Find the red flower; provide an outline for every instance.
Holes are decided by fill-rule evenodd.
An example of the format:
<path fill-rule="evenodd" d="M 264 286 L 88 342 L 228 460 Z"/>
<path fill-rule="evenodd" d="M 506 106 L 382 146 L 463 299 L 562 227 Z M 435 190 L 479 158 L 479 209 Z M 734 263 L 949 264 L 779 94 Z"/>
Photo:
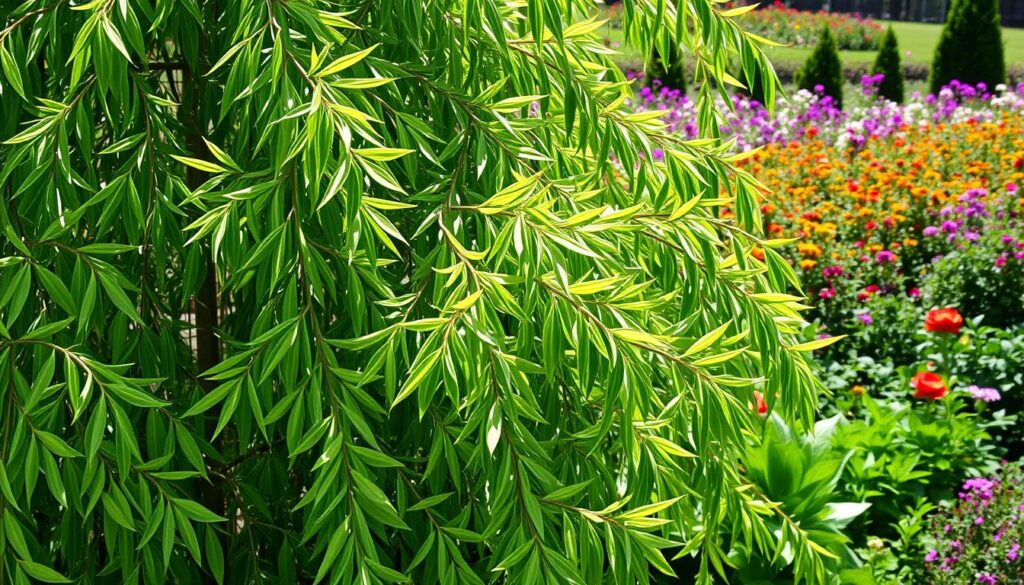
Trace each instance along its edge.
<path fill-rule="evenodd" d="M 932 372 L 923 371 L 916 374 L 911 381 L 911 386 L 916 389 L 914 397 L 920 399 L 936 400 L 942 398 L 948 393 L 948 389 L 940 375 Z"/>
<path fill-rule="evenodd" d="M 931 332 L 957 334 L 959 333 L 963 324 L 963 318 L 959 312 L 953 308 L 944 308 L 940 309 L 933 309 L 927 314 L 925 322 L 925 330 Z"/>
<path fill-rule="evenodd" d="M 757 413 L 762 416 L 766 414 L 768 410 L 768 406 L 761 392 L 754 390 L 753 395 L 755 400 Z"/>

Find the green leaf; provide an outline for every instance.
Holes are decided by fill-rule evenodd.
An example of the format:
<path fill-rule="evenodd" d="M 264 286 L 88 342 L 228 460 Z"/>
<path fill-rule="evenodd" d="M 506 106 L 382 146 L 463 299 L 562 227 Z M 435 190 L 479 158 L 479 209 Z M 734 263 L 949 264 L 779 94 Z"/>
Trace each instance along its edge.
<path fill-rule="evenodd" d="M 316 77 L 324 77 L 338 73 L 358 63 L 376 49 L 380 45 L 374 45 L 365 49 L 348 54 L 335 60 L 319 71 L 315 72 Z"/>
<path fill-rule="evenodd" d="M 124 314 L 137 323 L 142 324 L 143 322 L 136 309 L 135 305 L 128 297 L 120 285 L 109 276 L 103 273 L 97 273 L 96 275 L 112 303 Z"/>
<path fill-rule="evenodd" d="M 787 347 L 790 351 L 807 352 L 826 347 L 843 339 L 846 335 L 842 335 L 838 336 L 834 336 L 821 339 L 817 339 L 812 341 L 799 344 Z"/>
<path fill-rule="evenodd" d="M 61 438 L 49 432 L 36 429 L 35 435 L 47 450 L 55 455 L 63 457 L 80 457 L 83 455 L 72 448 Z"/>
<path fill-rule="evenodd" d="M 31 561 L 19 560 L 18 565 L 29 577 L 45 583 L 71 583 L 73 582 L 56 571 L 44 565 Z"/>
<path fill-rule="evenodd" d="M 176 155 L 171 155 L 172 158 L 186 165 L 199 170 L 210 173 L 227 173 L 229 170 L 219 165 L 198 159 Z"/>
<path fill-rule="evenodd" d="M 10 85 L 23 100 L 27 100 L 21 73 L 10 53 L 5 49 L 3 44 L 0 42 L 0 66 L 6 79 Z"/>
<path fill-rule="evenodd" d="M 170 500 L 173 504 L 175 508 L 187 517 L 193 520 L 206 523 L 226 521 L 227 519 L 212 512 L 200 504 L 191 500 L 180 498 L 171 498 Z"/>

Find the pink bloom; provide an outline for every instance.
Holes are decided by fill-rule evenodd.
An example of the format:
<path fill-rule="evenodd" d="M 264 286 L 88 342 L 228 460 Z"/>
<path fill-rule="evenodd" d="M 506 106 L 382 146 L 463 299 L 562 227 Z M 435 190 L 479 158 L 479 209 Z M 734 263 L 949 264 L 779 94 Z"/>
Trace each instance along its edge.
<path fill-rule="evenodd" d="M 888 250 L 881 250 L 876 254 L 875 259 L 878 264 L 883 264 L 890 263 L 895 261 L 896 257 L 894 253 Z"/>

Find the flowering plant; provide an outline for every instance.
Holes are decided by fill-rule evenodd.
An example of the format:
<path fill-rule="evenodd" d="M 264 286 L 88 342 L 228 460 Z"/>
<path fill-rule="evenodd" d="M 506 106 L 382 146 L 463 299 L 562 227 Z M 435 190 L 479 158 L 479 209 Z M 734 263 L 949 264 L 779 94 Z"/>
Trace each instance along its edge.
<path fill-rule="evenodd" d="M 743 27 L 759 35 L 780 43 L 798 47 L 813 47 L 817 39 L 817 32 L 823 23 L 827 23 L 836 39 L 840 50 L 876 50 L 884 33 L 882 25 L 873 19 L 864 17 L 858 14 L 834 13 L 827 13 L 823 11 L 805 11 L 787 7 L 781 2 L 777 1 L 761 9 L 745 14 L 739 19 Z"/>
<path fill-rule="evenodd" d="M 914 397 L 920 399 L 937 400 L 947 395 L 949 390 L 941 375 L 933 372 L 925 371 L 920 371 L 911 380 L 911 385 L 916 391 Z"/>
<path fill-rule="evenodd" d="M 926 331 L 940 333 L 959 334 L 964 322 L 962 315 L 954 308 L 932 309 L 926 316 L 924 327 Z"/>
<path fill-rule="evenodd" d="M 1021 583 L 1024 578 L 1024 565 L 1022 561 L 1024 541 L 1024 476 L 1019 465 L 1003 467 L 997 475 L 969 479 L 963 483 L 955 501 L 933 516 L 932 528 L 923 562 L 924 581 L 937 585 L 975 583 L 987 585 Z"/>

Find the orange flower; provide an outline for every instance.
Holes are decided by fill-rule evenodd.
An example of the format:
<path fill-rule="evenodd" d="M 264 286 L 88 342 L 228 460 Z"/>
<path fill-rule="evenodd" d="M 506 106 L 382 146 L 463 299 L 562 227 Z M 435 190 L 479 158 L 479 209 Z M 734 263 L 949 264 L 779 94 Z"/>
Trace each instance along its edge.
<path fill-rule="evenodd" d="M 963 324 L 963 316 L 954 308 L 943 308 L 941 309 L 933 309 L 927 314 L 925 322 L 925 330 L 930 332 L 941 333 L 958 334 Z"/>
<path fill-rule="evenodd" d="M 911 386 L 916 390 L 914 397 L 920 399 L 937 400 L 947 395 L 948 389 L 940 375 L 932 372 L 923 371 L 918 373 L 911 379 Z"/>

